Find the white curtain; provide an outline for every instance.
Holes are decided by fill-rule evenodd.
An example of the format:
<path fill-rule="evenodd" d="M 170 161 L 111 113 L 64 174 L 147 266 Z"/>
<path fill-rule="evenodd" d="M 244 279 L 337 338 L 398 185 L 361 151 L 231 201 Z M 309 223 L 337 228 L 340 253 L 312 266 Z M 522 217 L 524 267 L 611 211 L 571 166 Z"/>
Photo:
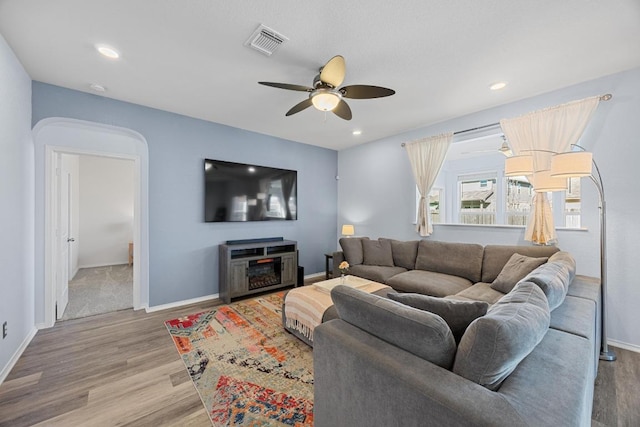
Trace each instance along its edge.
<path fill-rule="evenodd" d="M 577 143 L 598 105 L 600 97 L 596 96 L 544 109 L 511 119 L 504 119 L 500 121 L 501 127 L 515 155 L 531 154 L 533 159 L 534 177 L 537 172 L 550 170 L 552 153 L 571 151 L 572 145 Z M 533 206 L 524 239 L 540 244 L 550 244 L 557 241 L 550 205 L 546 193 L 536 193 L 532 202 Z"/>
<path fill-rule="evenodd" d="M 449 147 L 453 138 L 453 133 L 449 132 L 444 134 L 428 137 L 405 144 L 411 165 L 414 177 L 420 196 L 420 200 L 418 206 L 418 219 L 416 229 L 421 236 L 429 236 L 433 231 L 428 202 L 428 196 L 439 173 L 447 153 Z"/>

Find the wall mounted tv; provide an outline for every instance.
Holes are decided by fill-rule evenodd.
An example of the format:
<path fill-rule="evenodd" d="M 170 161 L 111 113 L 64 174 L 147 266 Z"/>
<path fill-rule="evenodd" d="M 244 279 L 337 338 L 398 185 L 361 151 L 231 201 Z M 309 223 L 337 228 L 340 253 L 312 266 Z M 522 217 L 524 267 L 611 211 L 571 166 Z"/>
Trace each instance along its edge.
<path fill-rule="evenodd" d="M 205 222 L 234 222 L 284 220 L 297 220 L 297 171 L 223 161 L 217 160 L 205 159 L 204 163 L 205 181 Z"/>

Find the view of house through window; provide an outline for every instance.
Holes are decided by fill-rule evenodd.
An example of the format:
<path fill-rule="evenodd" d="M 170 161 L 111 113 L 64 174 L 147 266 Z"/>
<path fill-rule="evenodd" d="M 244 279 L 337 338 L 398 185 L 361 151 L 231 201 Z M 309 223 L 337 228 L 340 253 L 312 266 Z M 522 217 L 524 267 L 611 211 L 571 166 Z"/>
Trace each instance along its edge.
<path fill-rule="evenodd" d="M 471 177 L 459 177 L 459 184 L 460 192 L 459 215 L 458 222 L 462 224 L 496 224 L 496 216 L 497 202 L 496 204 L 497 179 L 491 176 L 483 177 L 469 176 Z"/>

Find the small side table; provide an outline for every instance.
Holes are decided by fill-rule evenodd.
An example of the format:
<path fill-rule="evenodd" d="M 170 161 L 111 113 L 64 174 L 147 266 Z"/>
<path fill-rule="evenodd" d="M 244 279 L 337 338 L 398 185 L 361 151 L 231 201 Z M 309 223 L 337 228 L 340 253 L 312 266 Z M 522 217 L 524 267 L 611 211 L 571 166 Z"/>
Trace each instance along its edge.
<path fill-rule="evenodd" d="M 333 254 L 331 253 L 325 253 L 325 279 L 327 280 L 333 277 L 332 272 L 330 268 L 330 260 L 333 260 Z"/>

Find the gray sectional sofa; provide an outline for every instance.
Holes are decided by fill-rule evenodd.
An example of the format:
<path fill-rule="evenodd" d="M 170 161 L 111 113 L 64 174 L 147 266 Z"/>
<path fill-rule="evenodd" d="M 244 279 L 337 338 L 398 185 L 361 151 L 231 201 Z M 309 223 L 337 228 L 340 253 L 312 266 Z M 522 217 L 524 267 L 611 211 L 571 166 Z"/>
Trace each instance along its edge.
<path fill-rule="evenodd" d="M 386 298 L 343 286 L 336 287 L 332 292 L 337 317 L 315 328 L 314 335 L 314 362 L 315 382 L 314 417 L 316 426 L 481 426 L 590 426 L 594 386 L 600 347 L 600 284 L 598 279 L 575 275 L 575 262 L 569 254 L 554 247 L 482 245 L 428 241 L 405 242 L 385 239 L 350 238 L 341 240 L 343 251 L 334 253 L 334 268 L 345 258 L 350 264 L 349 273 L 387 284 L 399 293 Z M 450 314 L 462 308 L 468 312 L 483 309 L 468 319 L 458 336 L 454 336 L 462 317 Z"/>

